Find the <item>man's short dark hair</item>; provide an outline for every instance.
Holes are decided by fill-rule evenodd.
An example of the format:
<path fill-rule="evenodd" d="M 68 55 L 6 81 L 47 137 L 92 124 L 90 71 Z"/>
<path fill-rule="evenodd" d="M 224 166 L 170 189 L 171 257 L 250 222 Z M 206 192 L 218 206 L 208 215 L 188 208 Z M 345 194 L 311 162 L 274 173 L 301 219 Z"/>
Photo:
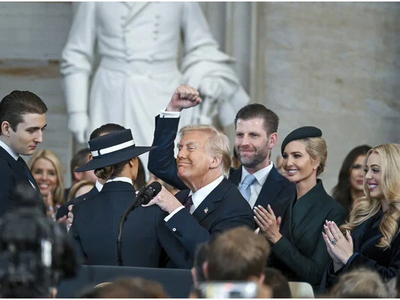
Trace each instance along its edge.
<path fill-rule="evenodd" d="M 90 150 L 89 148 L 85 148 L 80 150 L 72 157 L 70 164 L 71 182 L 73 182 L 75 178 L 74 177 L 74 170 L 77 168 L 84 166 L 88 161 Z"/>
<path fill-rule="evenodd" d="M 266 268 L 264 274 L 265 274 L 264 283 L 266 285 L 271 288 L 273 296 L 273 298 L 290 298 L 292 297 L 289 284 L 287 279 L 282 273 L 282 272 L 274 268 Z"/>
<path fill-rule="evenodd" d="M 235 118 L 235 129 L 237 126 L 237 122 L 239 119 L 243 120 L 247 120 L 257 118 L 263 119 L 264 123 L 264 128 L 268 135 L 277 132 L 279 124 L 279 117 L 271 110 L 267 108 L 263 105 L 258 103 L 254 103 L 245 106 L 240 109 Z"/>
<path fill-rule="evenodd" d="M 23 91 L 15 90 L 9 94 L 4 97 L 0 103 L 0 125 L 5 121 L 9 122 L 11 127 L 13 131 L 16 131 L 17 127 L 23 120 L 23 114 L 43 114 L 47 112 L 47 108 L 46 104 L 42 101 L 40 97 L 33 93 L 28 91 Z"/>
<path fill-rule="evenodd" d="M 265 268 L 270 249 L 268 243 L 264 237 L 255 233 L 247 227 L 238 227 L 227 231 L 219 235 L 210 243 L 207 262 L 208 260 L 208 280 L 213 281 L 245 281 L 253 277 L 259 278 L 263 273 Z"/>
<path fill-rule="evenodd" d="M 101 126 L 93 131 L 90 136 L 90 140 L 94 139 L 103 135 L 107 133 L 111 133 L 113 132 L 125 130 L 125 127 L 122 126 L 117 124 L 112 123 L 108 123 Z"/>
<path fill-rule="evenodd" d="M 196 247 L 195 255 L 193 265 L 196 275 L 196 279 L 198 282 L 207 280 L 206 279 L 203 270 L 203 265 L 207 260 L 209 249 L 209 243 L 207 242 L 203 242 Z"/>

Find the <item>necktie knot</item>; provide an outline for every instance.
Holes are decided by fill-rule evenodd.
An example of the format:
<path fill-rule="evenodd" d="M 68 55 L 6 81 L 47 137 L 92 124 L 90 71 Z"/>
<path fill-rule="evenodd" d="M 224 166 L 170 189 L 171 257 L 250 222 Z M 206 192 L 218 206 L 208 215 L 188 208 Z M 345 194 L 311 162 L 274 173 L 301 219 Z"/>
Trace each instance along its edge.
<path fill-rule="evenodd" d="M 185 202 L 184 207 L 189 210 L 190 210 L 191 206 L 193 205 L 192 196 L 188 196 L 186 201 Z"/>
<path fill-rule="evenodd" d="M 241 184 L 239 189 L 244 198 L 248 201 L 250 200 L 250 186 L 254 183 L 256 179 L 254 175 L 253 174 L 249 174 L 247 175 L 246 175 L 242 183 Z"/>

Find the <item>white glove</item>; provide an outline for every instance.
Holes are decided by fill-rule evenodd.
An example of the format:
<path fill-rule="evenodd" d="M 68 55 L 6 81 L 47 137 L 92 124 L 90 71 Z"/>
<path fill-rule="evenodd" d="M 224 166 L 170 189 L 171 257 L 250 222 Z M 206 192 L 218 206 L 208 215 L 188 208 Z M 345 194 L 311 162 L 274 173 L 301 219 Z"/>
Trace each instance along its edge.
<path fill-rule="evenodd" d="M 70 113 L 68 116 L 68 128 L 73 134 L 75 138 L 78 143 L 82 144 L 87 142 L 85 135 L 89 122 L 89 118 L 86 112 L 76 112 L 74 113 Z"/>

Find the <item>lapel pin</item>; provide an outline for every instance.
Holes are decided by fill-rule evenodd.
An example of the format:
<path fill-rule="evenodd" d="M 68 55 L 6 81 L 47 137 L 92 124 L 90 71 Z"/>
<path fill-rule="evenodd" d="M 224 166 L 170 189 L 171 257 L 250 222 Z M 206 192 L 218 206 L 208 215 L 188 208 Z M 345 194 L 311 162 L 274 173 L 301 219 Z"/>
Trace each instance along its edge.
<path fill-rule="evenodd" d="M 208 209 L 209 210 L 207 206 L 204 210 L 204 213 L 208 213 Z"/>

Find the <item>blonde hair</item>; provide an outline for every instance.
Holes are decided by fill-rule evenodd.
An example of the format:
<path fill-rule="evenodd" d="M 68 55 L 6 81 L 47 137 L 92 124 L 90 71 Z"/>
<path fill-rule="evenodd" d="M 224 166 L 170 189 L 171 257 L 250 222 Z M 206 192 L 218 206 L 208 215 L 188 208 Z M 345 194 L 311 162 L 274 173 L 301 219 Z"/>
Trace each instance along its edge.
<path fill-rule="evenodd" d="M 33 154 L 28 162 L 28 168 L 32 171 L 35 164 L 38 159 L 42 158 L 47 160 L 51 162 L 55 169 L 57 177 L 57 185 L 54 191 L 53 196 L 54 204 L 60 205 L 65 203 L 64 192 L 64 185 L 63 168 L 61 162 L 59 158 L 53 151 L 46 149 L 42 149 Z"/>
<path fill-rule="evenodd" d="M 72 186 L 69 193 L 68 192 L 68 197 L 67 201 L 68 201 L 72 199 L 76 198 L 76 194 L 79 189 L 84 186 L 90 186 L 92 187 L 96 184 L 91 181 L 85 180 L 81 180 Z"/>
<path fill-rule="evenodd" d="M 317 176 L 324 172 L 328 153 L 326 143 L 324 139 L 320 137 L 313 137 L 311 138 L 307 138 L 299 140 L 301 142 L 305 145 L 305 148 L 306 152 L 310 155 L 311 159 L 315 161 L 319 161 L 319 165 L 317 168 Z"/>
<path fill-rule="evenodd" d="M 400 145 L 396 144 L 383 144 L 368 151 L 364 161 L 364 169 L 369 156 L 373 153 L 378 154 L 380 158 L 381 178 L 381 186 L 384 197 L 389 202 L 389 206 L 385 213 L 380 225 L 380 232 L 384 235 L 377 246 L 381 248 L 389 248 L 393 238 L 397 234 L 399 230 L 397 222 L 400 217 Z M 352 230 L 363 222 L 376 214 L 380 210 L 382 205 L 380 200 L 371 197 L 364 174 L 363 190 L 366 196 L 361 198 L 355 203 L 350 215 L 349 221 L 345 224 L 341 226 L 341 230 Z"/>
<path fill-rule="evenodd" d="M 197 125 L 188 125 L 183 127 L 180 131 L 180 137 L 182 138 L 186 133 L 194 131 L 200 131 L 208 134 L 210 138 L 208 138 L 205 146 L 206 150 L 209 154 L 214 155 L 221 159 L 221 164 L 222 172 L 226 177 L 229 173 L 231 164 L 230 149 L 230 143 L 228 137 L 213 126 L 207 125 L 195 124 Z"/>
<path fill-rule="evenodd" d="M 364 268 L 360 268 L 344 274 L 339 277 L 339 281 L 332 289 L 329 296 L 333 298 L 342 298 L 361 297 L 365 298 L 369 297 L 378 298 L 385 298 L 389 297 L 389 292 L 387 287 L 377 272 Z"/>

